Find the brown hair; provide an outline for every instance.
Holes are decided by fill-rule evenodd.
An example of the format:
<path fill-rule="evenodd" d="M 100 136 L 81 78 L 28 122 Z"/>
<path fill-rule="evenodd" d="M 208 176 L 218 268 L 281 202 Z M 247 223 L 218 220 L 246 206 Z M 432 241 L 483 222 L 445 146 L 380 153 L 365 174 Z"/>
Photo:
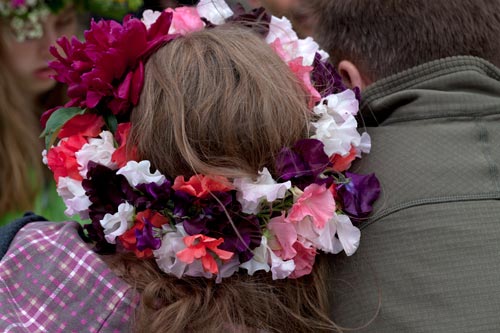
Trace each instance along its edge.
<path fill-rule="evenodd" d="M 171 42 L 153 55 L 146 65 L 144 87 L 139 104 L 133 113 L 130 143 L 137 145 L 140 157 L 149 159 L 156 168 L 171 176 L 198 173 L 222 175 L 228 177 L 255 175 L 263 166 L 272 167 L 273 156 L 284 146 L 288 146 L 307 135 L 309 119 L 306 94 L 287 66 L 257 35 L 241 28 L 223 26 L 194 33 Z M 333 331 L 337 328 L 327 315 L 328 302 L 322 265 L 316 264 L 313 274 L 296 280 L 271 281 L 270 272 L 256 275 L 236 274 L 218 284 L 213 281 L 200 278 L 176 278 L 160 272 L 154 261 L 142 261 L 130 255 L 105 259 L 123 278 L 141 293 L 141 302 L 136 314 L 135 325 L 137 332 L 197 332 L 244 331 L 288 332 Z"/>
<path fill-rule="evenodd" d="M 50 91 L 40 96 L 36 104 L 26 100 L 22 94 L 22 88 L 7 65 L 6 56 L 3 52 L 6 48 L 5 32 L 6 27 L 4 22 L 0 21 L 0 157 L 0 183 L 2 187 L 0 194 L 0 218 L 7 212 L 28 210 L 33 209 L 36 195 L 43 186 L 44 179 L 49 176 L 42 164 L 42 156 L 43 144 L 39 136 L 41 129 L 39 122 L 39 117 L 44 110 L 64 103 L 66 97 L 64 87 L 59 84 Z"/>
<path fill-rule="evenodd" d="M 139 104 L 132 116 L 133 129 L 131 141 L 137 144 L 140 157 L 151 161 L 154 166 L 164 173 L 173 176 L 181 174 L 188 176 L 195 173 L 223 175 L 229 177 L 253 176 L 265 166 L 272 168 L 275 154 L 283 147 L 288 146 L 306 135 L 308 121 L 307 96 L 285 63 L 257 36 L 250 32 L 241 29 L 220 27 L 215 29 L 199 32 L 172 42 L 154 54 L 148 62 L 145 74 L 146 79 Z"/>
<path fill-rule="evenodd" d="M 315 34 L 319 43 L 331 56 L 331 60 L 336 66 L 341 59 L 346 59 L 356 64 L 371 81 L 376 80 L 429 61 L 451 56 L 464 55 L 478 56 L 500 66 L 500 0 L 371 0 L 313 0 L 309 3 L 316 19 Z"/>

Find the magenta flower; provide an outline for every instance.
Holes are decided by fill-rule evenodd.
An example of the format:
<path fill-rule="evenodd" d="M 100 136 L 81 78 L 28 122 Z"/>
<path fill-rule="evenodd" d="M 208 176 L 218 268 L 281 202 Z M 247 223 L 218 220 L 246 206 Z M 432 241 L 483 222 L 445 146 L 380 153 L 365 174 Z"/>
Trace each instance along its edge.
<path fill-rule="evenodd" d="M 162 45 L 178 36 L 168 34 L 172 18 L 172 13 L 163 12 L 155 23 L 147 30 L 145 25 L 138 19 L 127 17 L 121 26 L 119 22 L 102 20 L 98 22 L 92 22 L 90 30 L 85 32 L 85 42 L 79 42 L 75 37 L 70 42 L 65 36 L 57 41 L 63 52 L 63 56 L 55 47 L 51 47 L 51 52 L 57 60 L 50 63 L 50 67 L 56 71 L 55 80 L 68 84 L 68 95 L 71 99 L 67 106 L 76 106 L 84 108 L 110 109 L 114 115 L 127 115 L 133 106 L 137 105 L 144 81 L 144 63 L 150 55 Z"/>

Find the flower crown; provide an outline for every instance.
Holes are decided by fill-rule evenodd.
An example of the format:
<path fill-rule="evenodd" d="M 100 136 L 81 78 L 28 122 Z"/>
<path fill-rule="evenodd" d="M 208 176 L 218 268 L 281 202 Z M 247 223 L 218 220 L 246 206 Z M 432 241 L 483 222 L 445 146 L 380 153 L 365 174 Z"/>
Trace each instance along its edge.
<path fill-rule="evenodd" d="M 77 9 L 89 11 L 95 14 L 115 19 L 119 19 L 128 12 L 137 10 L 142 4 L 142 0 L 130 0 L 126 1 L 122 0 L 0 0 L 0 17 L 7 19 L 12 30 L 17 40 L 21 42 L 27 39 L 32 39 L 41 38 L 43 35 L 42 21 L 51 13 L 56 13 L 71 3 L 74 3 Z"/>
<path fill-rule="evenodd" d="M 140 258 L 154 257 L 161 270 L 178 277 L 191 276 L 216 277 L 218 281 L 242 269 L 251 275 L 260 270 L 271 271 L 273 279 L 296 278 L 310 273 L 318 252 L 354 254 L 359 244 L 360 232 L 350 221 L 368 216 L 379 193 L 379 184 L 374 175 L 359 175 L 346 172 L 352 161 L 370 150 L 370 139 L 367 134 L 359 135 L 355 116 L 358 110 L 356 92 L 344 88 L 338 75 L 326 61 L 327 56 L 311 38 L 299 39 L 286 18 L 269 17 L 261 8 L 247 14 L 236 8 L 234 13 L 222 0 L 202 0 L 197 7 L 182 7 L 158 12 L 146 11 L 142 20 L 129 17 L 121 24 L 111 21 L 92 22 L 90 30 L 85 32 L 85 42 L 63 38 L 57 41 L 65 56 L 53 47 L 50 52 L 57 58 L 50 66 L 57 71 L 56 80 L 68 84 L 68 94 L 71 99 L 65 106 L 47 111 L 42 118 L 48 152 L 44 152 L 44 161 L 53 172 L 59 194 L 67 205 L 66 215 L 78 214 L 84 219 L 89 218 L 93 222 L 84 226 L 88 234 L 96 244 L 96 251 L 133 251 Z M 149 56 L 161 46 L 186 34 L 223 23 L 234 21 L 254 28 L 258 26 L 266 41 L 287 64 L 309 93 L 312 112 L 316 121 L 312 122 L 313 135 L 281 150 L 275 162 L 276 175 L 271 175 L 267 168 L 260 170 L 257 181 L 249 178 L 229 179 L 224 177 L 197 174 L 188 179 L 181 175 L 172 179 L 157 171 L 151 172 L 150 161 L 137 161 L 126 150 L 127 137 L 131 127 L 129 120 L 133 108 L 138 102 L 144 78 L 144 64 Z"/>

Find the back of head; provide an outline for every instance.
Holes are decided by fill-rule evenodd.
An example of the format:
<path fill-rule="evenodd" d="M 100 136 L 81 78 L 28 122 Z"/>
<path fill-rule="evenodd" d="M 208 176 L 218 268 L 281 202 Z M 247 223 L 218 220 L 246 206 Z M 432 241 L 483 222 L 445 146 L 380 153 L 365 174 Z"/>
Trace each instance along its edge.
<path fill-rule="evenodd" d="M 500 66 L 500 1 L 496 0 L 361 0 L 313 0 L 312 5 L 317 19 L 316 36 L 319 42 L 331 56 L 332 62 L 336 64 L 343 59 L 349 60 L 359 67 L 369 80 L 373 81 L 429 61 L 451 56 L 468 55 L 480 57 Z"/>
<path fill-rule="evenodd" d="M 228 177 L 254 176 L 265 166 L 272 169 L 274 157 L 282 147 L 289 146 L 299 139 L 306 137 L 308 119 L 307 98 L 306 94 L 289 68 L 263 40 L 253 32 L 232 26 L 222 26 L 193 33 L 173 41 L 154 54 L 146 64 L 144 88 L 138 105 L 132 116 L 133 130 L 133 142 L 137 145 L 140 158 L 150 160 L 154 166 L 163 173 L 171 176 L 180 174 L 187 175 L 197 173 L 222 175 Z"/>

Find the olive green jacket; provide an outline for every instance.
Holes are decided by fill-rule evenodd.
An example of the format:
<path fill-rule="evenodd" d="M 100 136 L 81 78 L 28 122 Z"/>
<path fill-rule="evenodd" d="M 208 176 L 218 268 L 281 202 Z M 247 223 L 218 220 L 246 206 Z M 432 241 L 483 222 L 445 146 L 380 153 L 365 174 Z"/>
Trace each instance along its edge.
<path fill-rule="evenodd" d="M 471 57 L 453 57 L 427 63 L 379 81 L 368 87 L 362 94 L 361 116 L 372 139 L 372 152 L 353 166 L 354 171 L 360 173 L 375 172 L 381 182 L 382 194 L 375 207 L 374 214 L 361 224 L 362 232 L 360 248 L 356 254 L 350 258 L 338 256 L 330 261 L 333 270 L 331 282 L 332 318 L 341 326 L 353 328 L 370 323 L 362 332 L 500 332 L 500 69 L 482 59 Z"/>

